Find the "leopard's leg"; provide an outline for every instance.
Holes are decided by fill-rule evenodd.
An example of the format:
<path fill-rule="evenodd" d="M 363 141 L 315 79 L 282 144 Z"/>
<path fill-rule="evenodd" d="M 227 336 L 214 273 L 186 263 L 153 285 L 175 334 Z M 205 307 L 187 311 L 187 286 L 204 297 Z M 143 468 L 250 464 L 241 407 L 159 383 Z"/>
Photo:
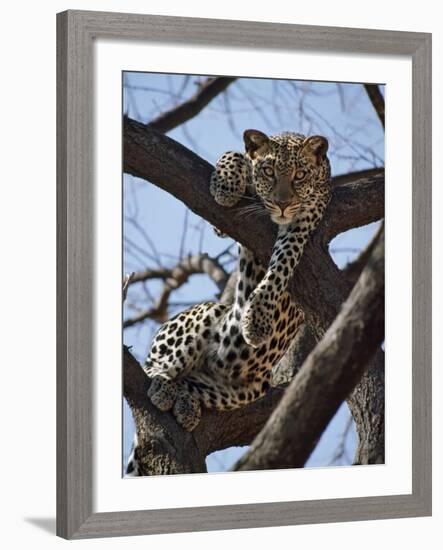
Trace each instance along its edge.
<path fill-rule="evenodd" d="M 206 372 L 197 372 L 184 380 L 188 389 L 186 393 L 192 397 L 206 408 L 224 411 L 236 409 L 244 406 L 264 396 L 271 386 L 271 369 L 267 368 L 263 368 L 255 373 L 251 379 L 244 377 L 237 378 L 236 380 L 225 380 L 221 377 L 217 378 Z M 177 418 L 180 424 L 182 422 Z"/>
<path fill-rule="evenodd" d="M 129 455 L 125 473 L 125 477 L 135 477 L 140 476 L 139 462 L 137 457 L 139 448 L 138 441 L 137 432 L 135 431 L 134 437 L 133 441 L 130 455 Z"/>
<path fill-rule="evenodd" d="M 269 265 L 265 275 L 250 296 L 244 310 L 242 320 L 242 330 L 244 339 L 253 347 L 257 347 L 271 337 L 273 328 L 273 322 L 276 306 L 282 299 L 283 294 L 286 290 L 294 269 L 299 262 L 310 234 L 318 224 L 323 213 L 317 205 L 315 214 L 311 213 L 309 204 L 298 212 L 299 213 L 291 224 L 279 226 L 278 233 Z"/>
<path fill-rule="evenodd" d="M 175 380 L 166 379 L 160 375 L 155 375 L 152 379 L 147 393 L 150 400 L 159 410 L 164 411 L 170 410 L 173 406 L 177 396 L 177 385 Z"/>
<path fill-rule="evenodd" d="M 227 308 L 224 304 L 208 302 L 194 306 L 173 318 L 163 325 L 155 337 L 151 347 L 149 355 L 143 367 L 151 382 L 148 392 L 148 396 L 154 405 L 162 411 L 169 410 L 173 407 L 178 391 L 176 380 L 182 378 L 194 369 L 200 368 L 209 342 L 213 340 L 219 322 Z"/>
<path fill-rule="evenodd" d="M 264 396 L 271 386 L 272 369 L 286 352 L 300 324 L 303 320 L 303 315 L 291 300 L 290 294 L 285 292 L 281 303 L 277 304 L 278 321 L 275 322 L 275 336 L 256 350 L 250 347 L 239 334 L 240 342 L 233 338 L 227 350 L 228 356 L 232 351 L 237 359 L 221 360 L 218 353 L 209 354 L 202 369 L 192 372 L 178 382 L 178 395 L 174 405 L 173 412 L 178 422 L 188 431 L 192 431 L 200 420 L 202 406 L 223 411 L 239 408 Z"/>
<path fill-rule="evenodd" d="M 227 311 L 220 326 L 219 332 L 216 336 L 216 342 L 220 345 L 217 354 L 219 359 L 225 363 L 234 363 L 238 358 L 233 349 L 241 347 L 245 343 L 242 334 L 242 326 L 241 321 L 244 307 L 249 297 L 263 277 L 265 273 L 265 269 L 251 251 L 242 245 L 239 245 L 238 272 L 234 300 L 231 309 Z"/>
<path fill-rule="evenodd" d="M 250 176 L 250 171 L 249 166 L 243 154 L 236 152 L 225 152 L 219 159 L 216 164 L 215 169 L 211 176 L 210 185 L 210 192 L 218 204 L 229 207 L 235 205 L 244 196 Z"/>
<path fill-rule="evenodd" d="M 179 385 L 178 394 L 174 404 L 173 411 L 172 411 L 177 421 L 185 430 L 190 432 L 193 431 L 200 421 L 201 415 L 201 404 L 200 400 L 189 388 L 187 384 L 181 383 Z"/>

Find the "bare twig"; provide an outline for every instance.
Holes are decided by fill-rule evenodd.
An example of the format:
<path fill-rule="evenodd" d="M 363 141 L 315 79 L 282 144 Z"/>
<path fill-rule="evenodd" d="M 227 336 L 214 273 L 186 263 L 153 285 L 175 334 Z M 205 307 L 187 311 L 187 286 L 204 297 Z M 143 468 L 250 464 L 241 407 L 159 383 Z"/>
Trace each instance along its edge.
<path fill-rule="evenodd" d="M 190 210 L 185 207 L 185 212 L 184 216 L 183 225 L 178 255 L 181 260 L 184 256 L 184 252 L 187 234 L 188 229 L 189 217 L 189 211 Z"/>
<path fill-rule="evenodd" d="M 125 222 L 132 225 L 134 228 L 145 241 L 152 252 L 152 258 L 156 261 L 158 265 L 161 265 L 160 254 L 156 247 L 154 241 L 150 237 L 146 231 L 138 221 L 137 221 L 135 216 L 133 217 L 125 216 Z"/>
<path fill-rule="evenodd" d="M 126 300 L 127 294 L 128 289 L 131 282 L 135 274 L 134 272 L 131 273 L 126 275 L 125 280 L 124 278 L 122 293 L 122 298 L 123 302 Z"/>
<path fill-rule="evenodd" d="M 134 274 L 129 284 L 147 280 L 153 278 L 160 278 L 164 279 L 164 286 L 154 306 L 124 321 L 123 326 L 125 328 L 135 325 L 149 318 L 158 322 L 165 322 L 168 318 L 168 308 L 169 298 L 172 292 L 186 283 L 191 275 L 199 273 L 206 273 L 222 292 L 229 277 L 229 275 L 218 261 L 217 259 L 211 258 L 205 253 L 196 255 L 186 257 L 182 260 L 174 267 L 169 270 L 165 268 L 161 269 L 151 270 Z"/>
<path fill-rule="evenodd" d="M 346 448 L 346 444 L 348 436 L 352 427 L 353 421 L 352 416 L 349 414 L 343 431 L 340 436 L 340 440 L 334 453 L 329 462 L 329 465 L 337 464 L 340 460 L 344 460 L 348 465 L 351 461 L 347 453 Z"/>
<path fill-rule="evenodd" d="M 208 105 L 213 99 L 227 88 L 230 84 L 237 79 L 229 77 L 217 77 L 215 78 L 209 78 L 200 85 L 199 89 L 192 97 L 170 110 L 165 112 L 149 123 L 149 126 L 160 132 L 165 133 L 180 125 L 194 117 Z"/>

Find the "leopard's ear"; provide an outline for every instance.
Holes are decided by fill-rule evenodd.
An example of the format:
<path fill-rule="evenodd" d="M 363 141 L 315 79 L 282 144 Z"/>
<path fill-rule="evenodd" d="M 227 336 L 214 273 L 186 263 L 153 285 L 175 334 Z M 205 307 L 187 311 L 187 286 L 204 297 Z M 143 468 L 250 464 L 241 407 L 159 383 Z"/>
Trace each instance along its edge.
<path fill-rule="evenodd" d="M 267 151 L 269 143 L 269 137 L 261 131 L 251 129 L 245 131 L 243 135 L 245 146 L 246 151 L 252 159 L 256 157 L 254 156 L 263 154 Z"/>
<path fill-rule="evenodd" d="M 317 135 L 309 137 L 305 139 L 302 146 L 304 151 L 310 155 L 315 159 L 317 166 L 325 157 L 329 147 L 328 141 L 325 137 Z"/>

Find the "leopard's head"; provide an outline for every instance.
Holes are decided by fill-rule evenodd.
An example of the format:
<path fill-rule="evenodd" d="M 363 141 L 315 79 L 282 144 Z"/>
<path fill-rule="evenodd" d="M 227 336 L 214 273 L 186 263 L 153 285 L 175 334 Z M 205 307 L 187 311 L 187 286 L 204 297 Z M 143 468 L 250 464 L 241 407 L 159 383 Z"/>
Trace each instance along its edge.
<path fill-rule="evenodd" d="M 308 137 L 298 134 L 287 133 L 269 137 L 265 134 L 257 130 L 245 130 L 244 137 L 246 156 L 250 161 L 252 172 L 252 181 L 255 192 L 270 215 L 273 222 L 280 225 L 289 224 L 303 205 L 317 200 L 322 201 L 328 201 L 330 193 L 330 165 L 327 157 L 328 143 L 326 138 L 316 135 Z"/>

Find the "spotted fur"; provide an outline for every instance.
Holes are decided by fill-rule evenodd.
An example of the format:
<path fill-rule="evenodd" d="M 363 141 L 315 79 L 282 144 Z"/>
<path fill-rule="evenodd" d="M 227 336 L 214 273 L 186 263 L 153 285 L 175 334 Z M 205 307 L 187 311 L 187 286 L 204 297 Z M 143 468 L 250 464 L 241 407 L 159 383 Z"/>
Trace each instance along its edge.
<path fill-rule="evenodd" d="M 303 313 L 295 304 L 287 290 L 289 280 L 302 254 L 309 237 L 323 216 L 330 199 L 330 166 L 326 155 L 328 145 L 326 139 L 320 136 L 305 137 L 299 134 L 287 133 L 269 137 L 255 129 L 244 132 L 245 153 L 227 152 L 220 158 L 211 178 L 210 191 L 216 201 L 223 206 L 233 206 L 246 194 L 250 200 L 244 213 L 267 213 L 279 227 L 269 266 L 265 269 L 247 248 L 239 246 L 239 273 L 233 306 L 210 302 L 196 305 L 177 315 L 162 326 L 156 335 L 144 367 L 146 373 L 152 380 L 148 395 L 152 402 L 161 410 L 171 410 L 180 424 L 191 432 L 198 424 L 201 414 L 201 406 L 225 411 L 241 407 L 265 395 L 271 384 L 271 371 L 285 353 L 303 319 Z"/>

